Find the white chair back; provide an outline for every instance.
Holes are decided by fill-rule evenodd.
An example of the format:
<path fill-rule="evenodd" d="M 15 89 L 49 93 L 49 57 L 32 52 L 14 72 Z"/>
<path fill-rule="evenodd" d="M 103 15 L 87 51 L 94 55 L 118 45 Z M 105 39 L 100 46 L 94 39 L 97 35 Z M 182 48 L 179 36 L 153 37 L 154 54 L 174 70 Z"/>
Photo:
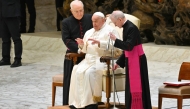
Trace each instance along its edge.
<path fill-rule="evenodd" d="M 140 27 L 140 19 L 138 19 L 138 18 L 134 16 L 129 14 L 125 14 L 126 19 L 130 21 L 138 27 L 139 30 Z M 106 22 L 107 23 L 115 28 L 119 33 L 121 40 L 122 38 L 122 34 L 123 28 L 116 27 L 113 23 L 109 17 L 107 17 Z"/>

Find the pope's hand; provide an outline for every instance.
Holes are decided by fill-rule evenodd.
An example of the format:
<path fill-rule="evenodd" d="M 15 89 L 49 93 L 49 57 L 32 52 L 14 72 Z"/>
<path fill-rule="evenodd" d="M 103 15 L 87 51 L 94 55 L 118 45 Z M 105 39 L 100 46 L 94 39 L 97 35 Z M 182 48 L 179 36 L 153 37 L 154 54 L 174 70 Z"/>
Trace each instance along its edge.
<path fill-rule="evenodd" d="M 92 41 L 92 44 L 98 44 L 99 46 L 100 42 L 101 41 L 91 38 L 87 39 L 90 41 Z"/>
<path fill-rule="evenodd" d="M 76 40 L 78 44 L 83 45 L 84 44 L 83 39 L 79 38 L 74 39 Z"/>

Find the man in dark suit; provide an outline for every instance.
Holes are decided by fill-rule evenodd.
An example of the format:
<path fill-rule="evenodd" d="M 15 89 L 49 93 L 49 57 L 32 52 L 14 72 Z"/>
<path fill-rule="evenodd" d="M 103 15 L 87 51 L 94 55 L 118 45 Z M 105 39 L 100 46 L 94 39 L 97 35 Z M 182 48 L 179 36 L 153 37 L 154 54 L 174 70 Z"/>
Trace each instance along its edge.
<path fill-rule="evenodd" d="M 19 30 L 20 22 L 20 0 L 0 0 L 0 35 L 2 38 L 2 57 L 3 57 L 1 61 L 0 62 L 0 66 L 6 65 L 10 65 L 11 64 L 10 61 L 11 40 L 11 37 L 14 43 L 14 50 L 15 56 L 13 64 L 12 63 L 11 67 L 17 67 L 23 65 L 21 64 L 22 46 L 22 41 L 20 37 L 20 28 Z"/>
<path fill-rule="evenodd" d="M 20 0 L 21 6 L 21 19 L 20 32 L 22 33 L 26 33 L 26 6 L 27 6 L 29 14 L 30 14 L 29 21 L 29 26 L 28 33 L 34 33 L 35 29 L 36 17 L 36 13 L 34 0 Z"/>
<path fill-rule="evenodd" d="M 70 11 L 71 9 L 72 16 L 69 17 L 64 19 L 62 22 L 62 37 L 63 41 L 67 48 L 66 54 L 67 53 L 72 53 L 70 52 L 77 53 L 78 51 L 78 45 L 75 39 L 79 38 L 83 38 L 84 35 L 86 31 L 92 28 L 92 23 L 91 19 L 92 15 L 88 14 L 84 14 L 84 6 L 82 2 L 78 0 L 77 0 L 72 1 L 70 5 L 71 7 Z M 71 73 L 73 68 L 73 62 L 70 60 L 66 60 L 65 58 L 64 63 L 64 77 L 63 84 L 64 82 L 63 91 L 63 105 L 68 105 L 68 100 L 70 84 Z M 79 62 L 83 59 L 78 59 L 79 61 L 77 62 Z"/>
<path fill-rule="evenodd" d="M 60 23 L 63 19 L 63 16 L 58 12 L 57 8 L 63 7 L 63 4 L 64 0 L 55 0 L 56 12 L 57 18 L 56 16 L 56 21 L 57 31 L 61 31 L 60 24 Z"/>

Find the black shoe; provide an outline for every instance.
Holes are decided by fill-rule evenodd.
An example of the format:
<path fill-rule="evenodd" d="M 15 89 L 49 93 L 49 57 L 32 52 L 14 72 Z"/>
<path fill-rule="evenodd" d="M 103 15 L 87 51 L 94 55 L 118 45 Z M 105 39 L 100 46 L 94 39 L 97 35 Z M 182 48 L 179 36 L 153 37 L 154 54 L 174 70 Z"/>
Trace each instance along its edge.
<path fill-rule="evenodd" d="M 27 30 L 24 29 L 20 30 L 20 33 L 26 33 L 26 31 Z"/>
<path fill-rule="evenodd" d="M 98 109 L 98 105 L 96 104 L 93 104 L 86 106 L 85 109 Z"/>
<path fill-rule="evenodd" d="M 71 105 L 68 107 L 71 109 L 77 109 L 75 106 Z"/>
<path fill-rule="evenodd" d="M 34 33 L 34 30 L 30 30 L 29 28 L 28 33 Z"/>
<path fill-rule="evenodd" d="M 10 61 L 4 61 L 3 58 L 0 62 L 0 66 L 6 65 L 10 65 L 11 64 Z"/>
<path fill-rule="evenodd" d="M 22 66 L 21 60 L 15 60 L 11 66 L 9 67 L 13 67 L 11 68 L 16 67 Z"/>

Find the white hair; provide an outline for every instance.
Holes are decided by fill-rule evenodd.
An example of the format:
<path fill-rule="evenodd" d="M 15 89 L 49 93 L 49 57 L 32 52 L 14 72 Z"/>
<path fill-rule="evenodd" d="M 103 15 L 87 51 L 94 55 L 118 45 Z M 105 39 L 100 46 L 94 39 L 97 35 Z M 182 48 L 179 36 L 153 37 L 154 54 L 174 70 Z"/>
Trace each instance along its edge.
<path fill-rule="evenodd" d="M 77 5 L 75 4 L 80 5 L 78 4 L 82 5 L 83 8 L 84 6 L 84 5 L 82 1 L 80 0 L 73 0 L 70 4 L 70 8 L 73 9 L 73 5 Z"/>
<path fill-rule="evenodd" d="M 125 16 L 123 12 L 118 10 L 119 11 L 113 11 L 111 15 L 109 17 L 113 19 L 114 19 L 123 18 L 121 19 L 125 18 Z"/>

